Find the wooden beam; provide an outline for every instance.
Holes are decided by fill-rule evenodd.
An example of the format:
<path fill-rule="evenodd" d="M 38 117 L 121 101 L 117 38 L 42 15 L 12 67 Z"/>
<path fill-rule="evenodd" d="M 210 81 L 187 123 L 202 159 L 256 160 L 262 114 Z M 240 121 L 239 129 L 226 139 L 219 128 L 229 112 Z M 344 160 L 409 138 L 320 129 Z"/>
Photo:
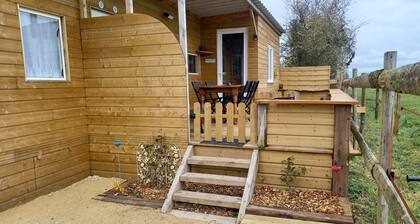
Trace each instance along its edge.
<path fill-rule="evenodd" d="M 357 124 L 358 122 L 358 116 L 357 109 L 357 105 L 353 105 L 353 119 Z M 352 87 L 352 93 L 351 93 L 353 98 L 357 100 L 357 92 L 356 87 Z M 358 72 L 357 68 L 353 68 L 352 73 L 352 77 L 353 79 L 357 77 L 358 76 Z M 353 141 L 353 147 L 356 151 L 358 149 L 357 142 L 354 141 L 354 138 Z"/>
<path fill-rule="evenodd" d="M 212 206 L 216 206 L 230 208 L 239 209 L 241 201 L 241 198 L 232 196 L 213 194 L 197 192 L 188 191 L 184 191 L 180 190 L 174 194 L 174 200 L 181 202 L 199 204 Z"/>
<path fill-rule="evenodd" d="M 400 126 L 400 122 L 402 107 L 402 95 L 400 94 L 396 94 L 396 101 L 394 111 L 394 127 L 393 132 L 394 136 L 398 134 Z"/>
<path fill-rule="evenodd" d="M 383 92 L 382 122 L 381 125 L 381 144 L 379 156 L 379 160 L 382 166 L 385 170 L 388 175 L 391 171 L 392 167 L 393 137 L 393 120 L 394 112 L 395 93 L 396 92 L 384 89 Z M 378 194 L 377 209 L 377 223 L 388 223 L 388 206 L 383 195 L 379 190 Z M 386 52 L 384 55 L 384 70 L 388 70 L 395 69 L 397 61 L 397 52 Z"/>
<path fill-rule="evenodd" d="M 381 88 L 400 93 L 411 94 L 416 95 L 420 95 L 420 62 L 415 63 L 401 67 L 397 69 L 395 66 L 390 69 L 385 69 L 379 70 L 364 74 L 354 79 L 346 80 L 342 83 L 346 86 L 361 88 Z M 397 52 L 394 52 L 396 57 Z"/>
<path fill-rule="evenodd" d="M 253 24 L 255 34 L 254 35 L 254 41 L 257 41 L 258 39 L 258 29 L 255 17 L 254 10 L 250 7 L 249 9 Z"/>
<path fill-rule="evenodd" d="M 375 181 L 378 187 L 380 192 L 383 192 L 383 196 L 390 208 L 394 218 L 394 222 L 396 223 L 415 224 L 415 218 L 410 215 L 410 211 L 399 194 L 397 190 L 389 178 L 386 172 L 379 162 L 376 158 L 374 154 L 367 144 L 363 137 L 358 130 L 358 128 L 354 122 L 351 122 L 351 130 L 354 136 L 358 142 L 364 160 L 365 166 Z M 381 218 L 379 223 L 383 223 L 384 220 Z"/>
<path fill-rule="evenodd" d="M 88 18 L 87 4 L 86 0 L 79 0 L 80 16 L 80 18 Z"/>
<path fill-rule="evenodd" d="M 258 153 L 259 153 L 258 149 L 254 149 L 251 158 L 251 163 L 249 168 L 246 182 L 243 194 L 240 208 L 238 213 L 238 217 L 236 222 L 237 224 L 241 223 L 246 211 L 246 209 L 251 201 L 255 186 L 256 179 L 258 170 Z"/>
<path fill-rule="evenodd" d="M 189 93 L 190 95 L 189 88 L 190 88 L 188 68 L 188 50 L 187 23 L 187 18 L 186 5 L 185 0 L 178 0 L 178 21 L 179 27 L 179 41 L 184 58 L 185 65 L 184 66 L 186 86 L 186 97 L 188 103 L 189 101 Z M 188 137 L 188 142 L 190 142 L 190 122 L 187 122 Z M 189 119 L 190 115 L 190 105 L 191 104 L 187 103 L 187 116 Z"/>
<path fill-rule="evenodd" d="M 181 179 L 180 181 L 181 176 L 189 171 L 188 160 L 193 154 L 193 146 L 189 144 L 179 167 L 175 176 L 172 184 L 170 189 L 169 190 L 165 201 L 161 209 L 162 212 L 165 213 L 169 212 L 173 207 L 174 203 L 173 198 L 174 194 L 178 191 L 181 190 Z"/>
<path fill-rule="evenodd" d="M 332 190 L 333 194 L 339 196 L 344 197 L 348 197 L 348 183 L 349 167 L 348 162 L 349 148 L 350 126 L 351 106 L 347 105 L 335 105 L 335 123 L 334 134 L 335 132 L 334 141 L 333 165 L 338 165 L 341 169 L 337 172 L 333 172 L 332 177 Z"/>
<path fill-rule="evenodd" d="M 189 173 L 189 172 L 182 175 L 181 176 L 180 180 L 183 182 L 193 183 L 206 184 L 216 185 L 227 186 L 237 186 L 244 187 L 246 182 L 246 178 L 242 177 L 232 176 L 221 175 L 202 173 Z"/>
<path fill-rule="evenodd" d="M 267 119 L 267 106 L 269 105 L 259 104 L 258 105 L 258 147 L 262 148 L 266 146 L 266 137 L 267 129 L 266 131 Z"/>
<path fill-rule="evenodd" d="M 133 0 L 125 0 L 125 4 L 126 12 L 127 14 L 131 14 L 134 13 Z"/>

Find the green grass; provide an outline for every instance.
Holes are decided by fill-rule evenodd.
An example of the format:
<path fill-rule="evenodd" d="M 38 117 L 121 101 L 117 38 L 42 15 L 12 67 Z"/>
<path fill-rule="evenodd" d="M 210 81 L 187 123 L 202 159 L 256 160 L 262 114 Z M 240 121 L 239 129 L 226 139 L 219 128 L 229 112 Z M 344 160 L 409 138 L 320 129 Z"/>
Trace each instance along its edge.
<path fill-rule="evenodd" d="M 404 111 L 401 114 L 399 135 L 394 139 L 394 170 L 397 177 L 395 181 L 397 185 L 401 190 L 405 198 L 417 219 L 420 219 L 420 182 L 415 182 L 407 183 L 405 179 L 406 175 L 420 176 L 420 117 Z M 362 157 L 353 157 L 350 162 L 350 198 L 354 215 L 357 223 L 375 223 L 376 219 L 376 210 L 377 188 L 373 179 L 367 171 L 365 171 Z M 363 135 L 368 144 L 379 159 L 380 119 L 375 120 L 375 90 L 367 90 L 367 109 L 366 128 Z M 420 96 L 403 95 L 402 106 L 420 112 Z M 360 89 L 357 94 L 360 98 Z"/>

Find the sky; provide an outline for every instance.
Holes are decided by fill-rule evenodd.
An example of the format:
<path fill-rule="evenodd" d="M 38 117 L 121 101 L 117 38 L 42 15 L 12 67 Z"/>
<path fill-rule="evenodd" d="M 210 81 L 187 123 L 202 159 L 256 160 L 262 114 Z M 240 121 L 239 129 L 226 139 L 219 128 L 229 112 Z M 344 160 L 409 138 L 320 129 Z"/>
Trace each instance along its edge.
<path fill-rule="evenodd" d="M 383 54 L 387 51 L 398 51 L 397 64 L 398 67 L 420 61 L 420 0 L 354 0 L 349 9 L 347 17 L 355 25 L 363 24 L 357 34 L 356 54 L 352 64 L 350 65 L 349 69 L 358 68 L 360 73 L 372 71 L 383 68 Z M 287 4 L 288 0 L 261 0 L 283 27 L 286 28 L 287 21 L 289 20 L 290 11 Z"/>

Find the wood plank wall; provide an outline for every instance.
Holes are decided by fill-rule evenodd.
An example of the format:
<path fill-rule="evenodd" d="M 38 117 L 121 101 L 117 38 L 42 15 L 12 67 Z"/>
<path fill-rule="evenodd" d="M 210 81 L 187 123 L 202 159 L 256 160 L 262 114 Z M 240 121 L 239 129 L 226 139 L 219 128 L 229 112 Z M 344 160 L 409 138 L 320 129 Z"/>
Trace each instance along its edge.
<path fill-rule="evenodd" d="M 259 16 L 257 17 L 258 37 L 258 80 L 260 80 L 259 88 L 258 89 L 257 98 L 269 98 L 273 97 L 272 92 L 276 92 L 278 88 L 279 79 L 278 70 L 280 67 L 280 37 L 278 33 L 270 27 L 264 19 Z M 267 83 L 268 78 L 268 45 L 272 46 L 274 50 L 274 83 Z"/>
<path fill-rule="evenodd" d="M 331 71 L 330 66 L 314 66 L 312 67 L 290 67 L 280 68 L 278 72 L 279 72 L 279 83 L 283 85 L 283 89 L 290 90 L 311 90 L 330 89 L 330 75 Z"/>
<path fill-rule="evenodd" d="M 122 177 L 129 178 L 136 175 L 135 155 L 137 146 L 142 143 L 153 143 L 153 137 L 164 135 L 167 142 L 176 144 L 185 149 L 187 141 L 187 109 L 186 82 L 184 72 L 184 61 L 180 47 L 174 34 L 161 22 L 150 16 L 142 14 L 132 14 L 130 15 L 117 15 L 110 17 L 91 18 L 81 20 L 83 55 L 87 103 L 91 165 L 91 173 L 102 176 L 118 176 L 117 150 L 113 145 L 113 141 L 120 140 L 124 144 L 121 149 L 122 154 L 120 158 Z"/>
<path fill-rule="evenodd" d="M 89 175 L 89 149 L 87 133 L 87 125 L 81 44 L 79 24 L 79 1 L 59 0 L 1 0 L 0 5 L 0 211 L 19 202 L 27 200 L 36 196 L 59 188 L 81 179 Z M 66 42 L 69 63 L 67 65 L 71 81 L 59 82 L 25 82 L 20 28 L 17 8 L 17 4 L 26 7 L 64 17 Z"/>
<path fill-rule="evenodd" d="M 285 155 L 294 156 L 297 164 L 305 165 L 310 173 L 306 174 L 311 178 L 320 178 L 313 181 L 313 185 L 320 189 L 331 190 L 331 175 L 332 156 L 334 145 L 334 105 L 269 105 L 267 115 L 267 141 L 268 147 L 271 151 L 263 152 L 268 154 L 267 158 L 270 163 L 279 163 L 283 160 Z M 288 152 L 280 152 L 294 147 L 296 152 L 292 153 Z M 277 153 L 281 159 L 276 159 Z M 264 164 L 264 158 L 259 159 Z M 310 170 L 317 170 L 317 172 L 313 172 Z M 313 186 L 310 184 L 307 186 Z"/>
<path fill-rule="evenodd" d="M 280 163 L 290 157 L 294 157 L 295 166 L 300 167 L 305 167 L 306 171 L 304 175 L 297 177 L 294 183 L 297 189 L 306 190 L 314 190 L 331 191 L 331 178 L 332 174 L 331 169 L 331 154 L 316 154 L 308 152 L 289 151 L 266 148 L 259 151 L 259 165 L 257 179 L 257 184 L 274 186 L 280 188 L 286 188 L 285 184 L 281 181 L 281 176 L 286 166 Z M 234 158 L 249 159 L 253 150 L 247 149 L 243 149 L 224 147 L 212 147 L 195 145 L 194 148 L 194 154 L 200 156 L 229 157 Z M 199 172 L 215 174 L 239 176 L 247 177 L 247 172 L 243 170 L 238 169 L 215 167 L 202 167 L 192 166 L 193 172 Z"/>

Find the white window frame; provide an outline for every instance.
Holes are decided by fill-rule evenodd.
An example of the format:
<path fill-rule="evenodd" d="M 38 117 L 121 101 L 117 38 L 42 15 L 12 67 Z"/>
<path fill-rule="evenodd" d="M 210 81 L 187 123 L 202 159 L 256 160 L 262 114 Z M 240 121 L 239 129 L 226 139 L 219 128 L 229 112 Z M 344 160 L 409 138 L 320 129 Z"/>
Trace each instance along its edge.
<path fill-rule="evenodd" d="M 198 54 L 190 53 L 188 53 L 188 56 L 195 56 L 196 58 L 196 72 L 194 73 L 190 73 L 189 70 L 189 66 L 188 68 L 188 74 L 191 75 L 199 75 L 199 68 L 200 70 L 199 62 L 200 64 L 199 56 Z M 189 65 L 189 61 L 186 63 Z M 189 59 L 189 57 L 186 58 Z"/>
<path fill-rule="evenodd" d="M 274 49 L 271 45 L 267 45 L 267 83 L 273 83 L 274 81 Z"/>
<path fill-rule="evenodd" d="M 18 5 L 19 25 L 21 32 L 21 36 L 22 52 L 24 67 L 25 69 L 25 60 L 24 43 L 23 38 L 22 25 L 20 19 L 20 11 L 24 12 L 43 16 L 58 20 L 59 26 L 60 43 L 61 47 L 61 61 L 63 69 L 63 77 L 61 78 L 51 78 L 33 77 L 29 77 L 26 75 L 26 71 L 24 68 L 25 72 L 25 80 L 28 81 L 68 81 L 67 71 L 66 56 L 64 42 L 64 38 L 62 26 L 63 22 L 62 17 L 38 11 L 37 11 Z"/>

